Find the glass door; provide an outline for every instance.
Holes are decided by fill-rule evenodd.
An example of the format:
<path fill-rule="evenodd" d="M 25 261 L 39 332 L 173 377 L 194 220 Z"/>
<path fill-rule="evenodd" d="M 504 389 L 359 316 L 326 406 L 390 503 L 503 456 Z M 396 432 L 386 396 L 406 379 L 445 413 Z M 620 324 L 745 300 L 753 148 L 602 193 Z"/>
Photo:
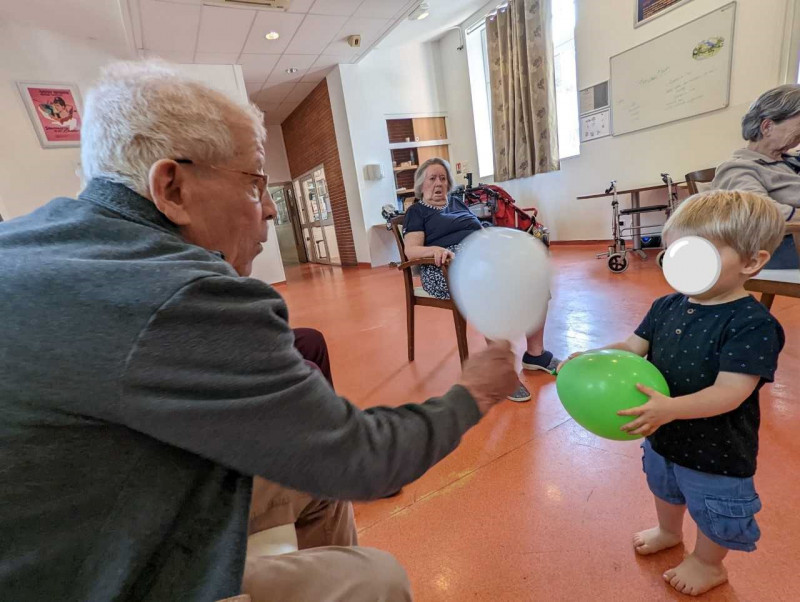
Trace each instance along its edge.
<path fill-rule="evenodd" d="M 339 265 L 341 264 L 324 167 L 320 166 L 294 181 L 294 188 L 300 219 L 302 241 L 309 261 L 317 263 Z"/>

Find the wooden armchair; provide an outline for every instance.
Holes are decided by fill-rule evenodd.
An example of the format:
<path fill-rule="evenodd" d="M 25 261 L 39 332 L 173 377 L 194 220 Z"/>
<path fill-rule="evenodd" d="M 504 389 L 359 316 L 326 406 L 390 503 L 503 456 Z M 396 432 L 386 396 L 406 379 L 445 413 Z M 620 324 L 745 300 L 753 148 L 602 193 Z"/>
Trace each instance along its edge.
<path fill-rule="evenodd" d="M 460 359 L 462 363 L 468 358 L 468 348 L 466 332 L 466 322 L 461 315 L 452 299 L 448 300 L 440 299 L 431 296 L 420 286 L 415 286 L 412 271 L 412 267 L 426 264 L 431 265 L 435 264 L 433 258 L 409 260 L 405 253 L 403 233 L 403 226 L 404 216 L 398 216 L 391 219 L 392 231 L 395 237 L 402 263 L 398 267 L 403 273 L 405 288 L 407 315 L 408 347 L 408 361 L 414 361 L 415 319 L 415 306 L 423 306 L 441 308 L 451 311 L 453 316 Z M 446 280 L 448 277 L 447 268 L 445 265 L 443 269 Z"/>
<path fill-rule="evenodd" d="M 796 298 L 800 298 L 800 270 L 764 270 L 754 278 L 747 281 L 744 286 L 747 291 L 761 294 L 760 302 L 771 309 L 775 296 L 780 295 Z M 793 235 L 795 244 L 800 254 L 800 223 L 786 224 L 786 233 Z"/>
<path fill-rule="evenodd" d="M 708 168 L 686 174 L 685 177 L 686 184 L 691 196 L 699 192 L 697 184 L 700 183 L 708 183 L 712 182 L 715 176 L 716 168 Z"/>

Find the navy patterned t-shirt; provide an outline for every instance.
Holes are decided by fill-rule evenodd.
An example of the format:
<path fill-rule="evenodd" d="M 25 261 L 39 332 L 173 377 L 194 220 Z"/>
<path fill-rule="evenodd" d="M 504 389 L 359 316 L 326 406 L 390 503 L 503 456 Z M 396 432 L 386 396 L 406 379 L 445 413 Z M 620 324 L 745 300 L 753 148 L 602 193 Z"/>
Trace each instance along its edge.
<path fill-rule="evenodd" d="M 751 296 L 720 305 L 702 305 L 690 302 L 684 294 L 673 294 L 656 300 L 635 334 L 651 343 L 648 358 L 661 372 L 667 381 L 672 397 L 684 396 L 712 386 L 721 371 L 759 376 L 760 380 L 755 390 L 739 407 L 727 413 L 707 418 L 674 421 L 662 426 L 648 438 L 655 451 L 676 464 L 703 472 L 740 477 L 750 477 L 755 473 L 760 420 L 759 391 L 765 382 L 773 382 L 779 354 L 785 342 L 783 329 L 766 308 Z"/>

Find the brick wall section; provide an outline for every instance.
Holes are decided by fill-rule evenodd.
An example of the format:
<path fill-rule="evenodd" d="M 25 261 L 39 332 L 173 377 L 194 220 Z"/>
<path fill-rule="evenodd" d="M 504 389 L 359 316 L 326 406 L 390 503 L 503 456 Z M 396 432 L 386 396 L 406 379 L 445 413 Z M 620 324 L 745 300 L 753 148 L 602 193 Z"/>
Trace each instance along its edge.
<path fill-rule="evenodd" d="M 320 165 L 324 165 L 342 265 L 357 265 L 357 261 L 336 138 L 327 83 L 324 79 L 282 124 L 284 139 L 291 176 L 295 179 Z"/>

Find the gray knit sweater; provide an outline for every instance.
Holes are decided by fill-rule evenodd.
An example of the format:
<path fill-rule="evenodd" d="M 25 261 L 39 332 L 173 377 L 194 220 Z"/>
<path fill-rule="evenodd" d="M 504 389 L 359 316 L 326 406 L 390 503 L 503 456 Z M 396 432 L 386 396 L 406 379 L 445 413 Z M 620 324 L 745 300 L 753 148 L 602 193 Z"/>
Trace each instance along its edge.
<path fill-rule="evenodd" d="M 717 169 L 712 185 L 712 189 L 739 190 L 759 193 L 771 198 L 788 221 L 800 220 L 800 214 L 797 210 L 800 206 L 800 176 L 788 165 L 744 147 L 734 152 L 732 159 L 721 164 Z"/>
<path fill-rule="evenodd" d="M 259 280 L 238 277 L 221 256 L 186 242 L 148 200 L 119 185 L 95 179 L 78 199 L 58 198 L 29 215 L 0 225 L 0 600 L 212 600 L 238 594 L 243 570 L 252 474 L 329 498 L 358 499 L 380 496 L 414 480 L 456 447 L 463 433 L 480 419 L 475 400 L 460 386 L 421 405 L 361 411 L 335 394 L 321 375 L 307 367 L 295 349 L 284 302 L 276 291 Z"/>

